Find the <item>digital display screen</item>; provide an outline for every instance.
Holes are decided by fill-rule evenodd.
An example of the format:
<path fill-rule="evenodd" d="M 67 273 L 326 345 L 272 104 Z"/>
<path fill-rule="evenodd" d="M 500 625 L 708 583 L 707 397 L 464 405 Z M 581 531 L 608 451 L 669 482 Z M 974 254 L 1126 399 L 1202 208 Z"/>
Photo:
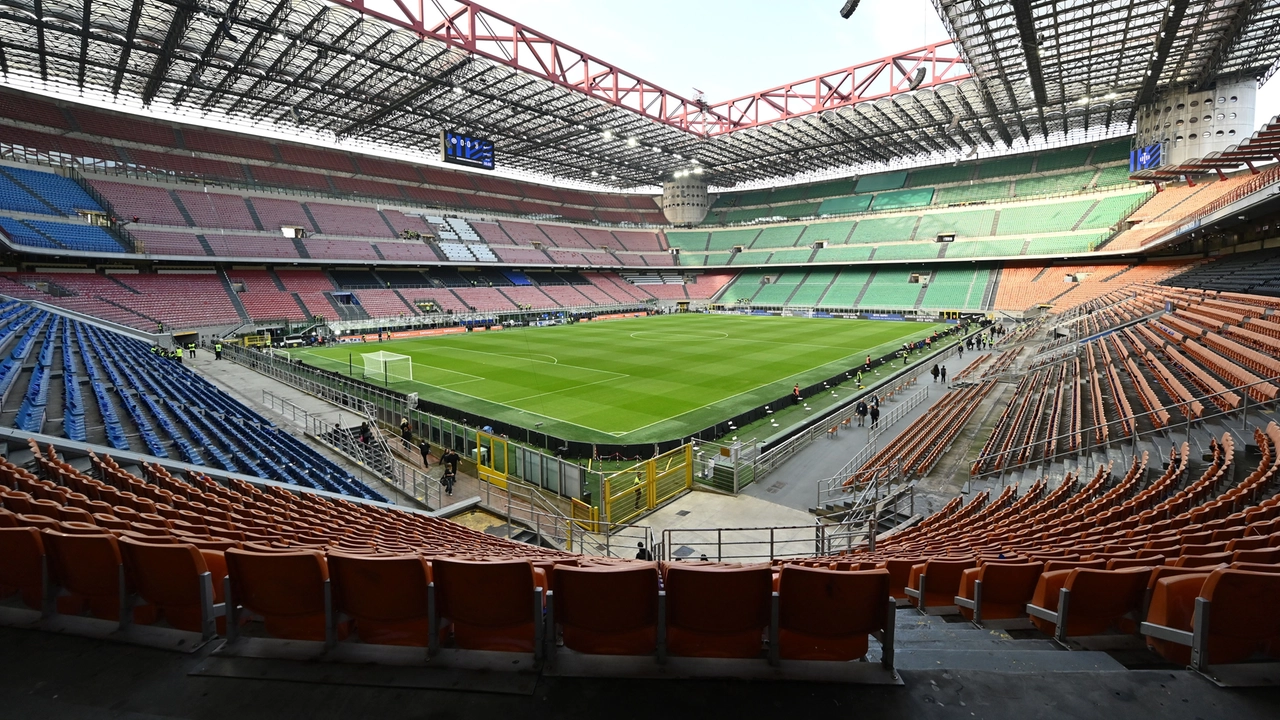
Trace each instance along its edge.
<path fill-rule="evenodd" d="M 441 154 L 443 162 L 483 169 L 494 170 L 494 144 L 491 140 L 473 137 L 450 131 L 441 131 Z"/>
<path fill-rule="evenodd" d="M 1155 168 L 1161 165 L 1162 157 L 1162 146 L 1159 142 L 1149 146 L 1137 149 L 1131 151 L 1130 164 L 1130 172 L 1136 172 L 1142 170 Z"/>

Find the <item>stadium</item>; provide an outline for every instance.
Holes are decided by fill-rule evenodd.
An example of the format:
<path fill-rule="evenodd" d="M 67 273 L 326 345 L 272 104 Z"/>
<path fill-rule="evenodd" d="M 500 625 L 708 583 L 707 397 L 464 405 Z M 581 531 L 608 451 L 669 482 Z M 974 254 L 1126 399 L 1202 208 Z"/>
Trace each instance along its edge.
<path fill-rule="evenodd" d="M 935 0 L 922 8 L 940 34 L 877 58 L 727 100 L 676 93 L 526 23 L 468 0 L 3 0 L 0 24 L 0 717 L 381 717 L 696 713 L 741 716 L 845 710 L 918 716 L 1276 717 L 1280 712 L 1280 130 L 1267 82 L 1280 64 L 1280 1 Z M 804 22 L 844 29 L 873 11 L 832 0 Z"/>

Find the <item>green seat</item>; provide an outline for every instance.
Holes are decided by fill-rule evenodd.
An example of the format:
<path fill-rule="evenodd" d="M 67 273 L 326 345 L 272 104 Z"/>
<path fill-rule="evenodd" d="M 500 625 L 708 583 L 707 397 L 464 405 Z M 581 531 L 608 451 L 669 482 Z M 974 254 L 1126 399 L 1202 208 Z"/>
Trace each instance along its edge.
<path fill-rule="evenodd" d="M 856 192 L 861 193 L 898 189 L 904 187 L 907 177 L 907 171 L 895 171 L 897 172 L 879 173 L 860 177 L 856 185 Z"/>

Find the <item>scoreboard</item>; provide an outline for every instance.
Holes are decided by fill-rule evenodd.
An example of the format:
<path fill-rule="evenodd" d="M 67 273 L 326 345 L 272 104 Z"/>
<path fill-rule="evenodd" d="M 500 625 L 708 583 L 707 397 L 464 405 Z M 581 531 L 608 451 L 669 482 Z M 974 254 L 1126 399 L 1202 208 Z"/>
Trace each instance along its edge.
<path fill-rule="evenodd" d="M 446 163 L 462 165 L 474 168 L 490 170 L 494 170 L 494 144 L 491 140 L 474 137 L 450 131 L 441 131 L 440 139 L 441 143 L 441 160 Z"/>

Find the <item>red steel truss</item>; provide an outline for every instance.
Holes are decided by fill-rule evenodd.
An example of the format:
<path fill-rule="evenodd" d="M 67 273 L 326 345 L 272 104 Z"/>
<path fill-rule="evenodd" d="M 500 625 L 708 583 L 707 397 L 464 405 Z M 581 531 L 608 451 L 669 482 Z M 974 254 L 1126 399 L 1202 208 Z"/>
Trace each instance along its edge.
<path fill-rule="evenodd" d="M 918 67 L 926 71 L 921 87 L 929 87 L 970 78 L 967 67 L 950 40 L 864 63 L 715 105 L 699 100 L 689 100 L 469 0 L 390 0 L 399 12 L 371 8 L 362 0 L 329 0 L 413 32 L 569 88 L 656 121 L 701 136 L 713 136 L 907 92 Z"/>
<path fill-rule="evenodd" d="M 730 130 L 738 130 L 888 97 L 909 91 L 911 81 L 921 68 L 925 74 L 917 89 L 957 82 L 972 77 L 953 40 L 948 40 L 784 85 L 733 100 L 713 104 L 708 108 L 715 116 L 728 118 Z"/>

